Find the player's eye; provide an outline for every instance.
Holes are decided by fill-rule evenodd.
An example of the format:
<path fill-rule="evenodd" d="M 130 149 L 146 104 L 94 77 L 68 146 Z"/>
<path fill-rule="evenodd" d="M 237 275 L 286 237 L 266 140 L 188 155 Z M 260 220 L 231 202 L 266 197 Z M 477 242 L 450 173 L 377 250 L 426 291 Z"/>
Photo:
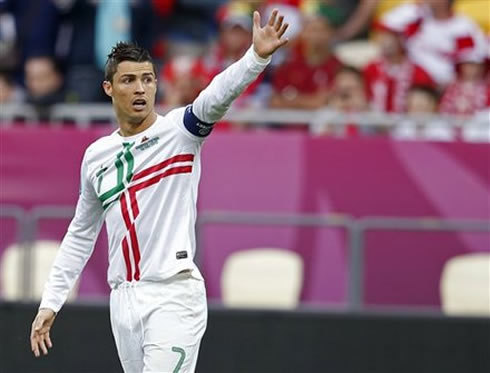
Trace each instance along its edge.
<path fill-rule="evenodd" d="M 148 84 L 152 82 L 153 82 L 153 77 L 149 76 L 144 78 L 144 82 Z"/>

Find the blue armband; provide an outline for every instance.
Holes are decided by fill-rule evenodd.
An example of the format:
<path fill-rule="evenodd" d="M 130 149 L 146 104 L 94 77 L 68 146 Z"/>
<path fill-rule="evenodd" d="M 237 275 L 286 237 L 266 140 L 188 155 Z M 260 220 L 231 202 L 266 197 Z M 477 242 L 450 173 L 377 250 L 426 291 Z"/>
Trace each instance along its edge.
<path fill-rule="evenodd" d="M 198 137 L 205 137 L 209 135 L 213 129 L 214 123 L 211 124 L 203 122 L 196 117 L 192 110 L 192 104 L 186 107 L 183 120 L 185 128 L 192 134 Z"/>

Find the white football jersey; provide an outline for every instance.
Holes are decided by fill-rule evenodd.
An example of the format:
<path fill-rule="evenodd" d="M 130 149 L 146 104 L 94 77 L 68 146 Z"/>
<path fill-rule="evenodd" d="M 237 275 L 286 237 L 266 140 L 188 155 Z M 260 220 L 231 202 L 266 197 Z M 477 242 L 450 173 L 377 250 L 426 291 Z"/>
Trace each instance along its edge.
<path fill-rule="evenodd" d="M 406 44 L 409 56 L 412 61 L 425 69 L 438 84 L 446 85 L 455 79 L 455 63 L 462 61 L 476 61 L 483 62 L 488 53 L 488 46 L 484 34 L 472 20 L 463 15 L 455 14 L 446 20 L 438 20 L 433 17 L 429 8 L 423 4 L 412 3 L 402 5 L 394 9 L 383 16 L 381 23 L 386 28 L 402 33 L 407 39 Z"/>
<path fill-rule="evenodd" d="M 87 148 L 82 162 L 80 195 L 75 214 L 62 243 L 45 288 L 40 308 L 49 308 L 58 312 L 90 256 L 101 227 L 105 220 L 109 242 L 109 258 L 108 281 L 112 289 L 125 281 L 157 281 L 166 279 L 185 269 L 194 269 L 196 205 L 200 175 L 200 153 L 203 140 L 211 131 L 213 123 L 221 119 L 232 102 L 263 70 L 271 60 L 259 58 L 251 47 L 245 56 L 216 77 L 191 105 L 171 111 L 166 116 L 158 116 L 156 121 L 146 130 L 130 137 L 122 137 L 117 131 L 96 141 Z"/>

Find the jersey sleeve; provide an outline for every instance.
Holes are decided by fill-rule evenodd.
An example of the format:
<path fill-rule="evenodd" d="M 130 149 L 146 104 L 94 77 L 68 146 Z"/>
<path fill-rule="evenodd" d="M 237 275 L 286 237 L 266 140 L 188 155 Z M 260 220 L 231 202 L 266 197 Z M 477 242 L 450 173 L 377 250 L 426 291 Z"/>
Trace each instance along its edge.
<path fill-rule="evenodd" d="M 258 56 L 251 46 L 242 58 L 217 75 L 211 82 L 199 95 L 192 104 L 187 107 L 184 112 L 183 125 L 186 131 L 198 139 L 205 138 L 211 132 L 213 124 L 222 118 L 232 103 L 252 82 L 256 80 L 270 62 L 271 58 L 264 59 Z"/>
<path fill-rule="evenodd" d="M 48 280 L 45 286 L 40 306 L 40 308 L 48 308 L 56 312 L 60 310 L 66 300 L 68 295 L 92 253 L 103 222 L 103 210 L 90 181 L 88 175 L 87 151 L 82 162 L 81 170 L 80 193 L 76 208 L 75 214 L 63 239 L 59 250 L 51 269 Z"/>

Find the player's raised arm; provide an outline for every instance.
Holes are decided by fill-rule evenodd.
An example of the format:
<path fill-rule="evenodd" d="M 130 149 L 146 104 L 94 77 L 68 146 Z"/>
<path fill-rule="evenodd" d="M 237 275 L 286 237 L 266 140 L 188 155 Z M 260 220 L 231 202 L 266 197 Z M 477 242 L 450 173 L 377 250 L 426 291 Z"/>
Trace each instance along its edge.
<path fill-rule="evenodd" d="M 260 14 L 256 11 L 253 16 L 253 45 L 240 60 L 236 62 L 215 77 L 207 88 L 202 91 L 191 107 L 186 110 L 186 126 L 189 131 L 193 133 L 193 122 L 197 120 L 211 125 L 222 118 L 231 104 L 246 88 L 251 83 L 256 79 L 269 63 L 272 55 L 275 51 L 287 43 L 289 39 L 282 37 L 289 25 L 284 20 L 284 16 L 279 14 L 278 10 L 274 10 L 271 15 L 267 23 L 262 27 Z M 198 136 L 199 127 L 203 123 L 198 123 L 195 130 Z"/>
<path fill-rule="evenodd" d="M 95 242 L 103 222 L 103 209 L 88 179 L 86 157 L 83 158 L 81 172 L 81 187 L 75 215 L 61 244 L 60 249 L 52 266 L 49 277 L 44 290 L 39 310 L 32 324 L 30 339 L 32 351 L 37 358 L 42 353 L 46 355 L 51 347 L 50 330 L 55 318 L 56 314 L 61 308 L 89 258 L 92 254 Z"/>

